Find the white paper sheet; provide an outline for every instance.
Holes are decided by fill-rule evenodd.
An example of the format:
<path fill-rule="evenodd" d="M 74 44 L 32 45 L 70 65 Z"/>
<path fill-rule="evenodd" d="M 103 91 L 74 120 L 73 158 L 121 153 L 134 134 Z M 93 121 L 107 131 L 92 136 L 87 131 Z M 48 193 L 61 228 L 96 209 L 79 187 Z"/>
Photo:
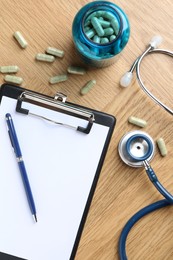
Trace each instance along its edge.
<path fill-rule="evenodd" d="M 1 149 L 0 169 L 0 251 L 26 259 L 33 260 L 69 260 L 86 203 L 101 155 L 109 128 L 95 123 L 92 128 L 90 134 L 84 134 L 71 129 L 56 125 L 28 115 L 25 115 L 15 112 L 16 100 L 8 97 L 3 97 L 0 108 L 0 151 Z M 27 200 L 21 177 L 13 150 L 8 135 L 5 117 L 5 113 L 10 113 L 12 116 L 20 144 L 37 210 L 38 223 L 34 223 Z M 70 116 L 33 105 L 27 104 L 31 112 L 36 113 L 70 124 L 84 126 L 86 125 L 86 121 L 75 117 Z"/>

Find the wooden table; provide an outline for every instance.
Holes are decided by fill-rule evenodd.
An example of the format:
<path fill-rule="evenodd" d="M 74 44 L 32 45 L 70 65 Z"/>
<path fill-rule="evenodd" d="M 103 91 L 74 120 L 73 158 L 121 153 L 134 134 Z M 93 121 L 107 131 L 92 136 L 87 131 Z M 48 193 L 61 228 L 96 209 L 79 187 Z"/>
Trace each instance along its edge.
<path fill-rule="evenodd" d="M 75 103 L 112 114 L 117 118 L 117 123 L 89 213 L 75 260 L 118 260 L 118 238 L 123 227 L 129 218 L 137 211 L 145 206 L 162 198 L 149 181 L 143 169 L 136 169 L 128 167 L 120 160 L 117 150 L 118 142 L 122 135 L 129 131 L 140 128 L 128 124 L 128 117 L 132 115 L 146 120 L 148 124 L 145 130 L 155 140 L 160 137 L 164 138 L 169 154 L 163 158 L 157 149 L 152 165 L 156 171 L 161 182 L 173 194 L 173 178 L 172 167 L 173 145 L 173 122 L 172 117 L 147 97 L 134 79 L 132 86 L 123 90 L 119 85 L 119 81 L 123 73 L 127 71 L 136 57 L 144 50 L 152 37 L 158 34 L 165 38 L 161 47 L 172 50 L 173 26 L 173 4 L 171 0 L 160 1 L 150 0 L 113 1 L 125 11 L 129 18 L 131 26 L 131 36 L 128 44 L 115 64 L 103 69 L 89 69 L 85 76 L 70 75 L 68 81 L 53 85 L 48 83 L 50 77 L 57 74 L 64 74 L 69 65 L 83 65 L 76 53 L 72 40 L 72 22 L 77 11 L 84 5 L 91 1 L 81 0 L 70 1 L 60 0 L 39 0 L 35 1 L 29 0 L 1 0 L 0 11 L 0 49 L 1 65 L 19 65 L 20 71 L 16 74 L 24 79 L 22 86 L 51 96 L 53 96 L 58 90 L 68 95 L 68 100 Z M 173 260 L 173 207 L 168 207 L 151 214 L 140 221 L 130 233 L 127 243 L 127 250 L 129 259 L 135 260 L 169 260 Z M 172 106 L 173 94 L 172 81 L 173 83 L 172 59 L 160 54 L 149 56 L 144 62 L 142 68 L 143 78 L 149 89 L 168 105 Z M 64 59 L 58 59 L 52 64 L 44 63 L 35 61 L 35 55 L 39 52 L 44 52 L 48 46 L 53 46 L 65 51 Z M 13 33 L 18 30 L 21 32 L 28 42 L 28 47 L 24 50 L 20 48 L 13 37 Z M 97 84 L 87 95 L 81 96 L 79 92 L 82 86 L 90 79 L 96 79 Z M 4 83 L 4 75 L 0 74 L 1 83 Z"/>

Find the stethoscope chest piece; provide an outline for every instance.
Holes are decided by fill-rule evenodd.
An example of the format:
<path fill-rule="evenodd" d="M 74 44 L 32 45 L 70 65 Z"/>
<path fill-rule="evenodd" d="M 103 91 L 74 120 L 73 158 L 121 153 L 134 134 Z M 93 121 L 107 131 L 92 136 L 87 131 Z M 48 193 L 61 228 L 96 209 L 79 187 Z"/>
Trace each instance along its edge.
<path fill-rule="evenodd" d="M 123 136 L 120 141 L 119 144 L 118 148 L 119 154 L 124 163 L 125 163 L 130 166 L 135 167 L 140 167 L 144 166 L 143 162 L 146 161 L 150 162 L 154 156 L 155 148 L 154 142 L 152 138 L 146 133 L 145 132 L 136 130 L 128 133 Z"/>

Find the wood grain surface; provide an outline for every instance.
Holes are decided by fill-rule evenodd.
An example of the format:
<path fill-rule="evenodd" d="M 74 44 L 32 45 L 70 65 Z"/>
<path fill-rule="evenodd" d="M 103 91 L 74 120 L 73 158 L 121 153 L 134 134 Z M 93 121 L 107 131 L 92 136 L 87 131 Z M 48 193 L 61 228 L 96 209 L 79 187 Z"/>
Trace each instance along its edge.
<path fill-rule="evenodd" d="M 69 79 L 65 82 L 52 85 L 48 83 L 51 76 L 66 73 L 68 65 L 83 65 L 75 51 L 72 39 L 72 22 L 78 10 L 90 1 L 82 0 L 67 1 L 63 0 L 0 0 L 0 54 L 1 60 L 0 65 L 17 65 L 21 68 L 17 75 L 25 79 L 21 86 L 36 91 L 52 96 L 58 91 L 67 94 L 69 101 L 114 115 L 117 119 L 117 124 L 110 145 L 96 190 L 82 236 L 75 260 L 118 260 L 118 241 L 121 230 L 129 218 L 137 211 L 145 206 L 162 198 L 149 181 L 143 169 L 136 169 L 128 167 L 120 160 L 117 150 L 118 142 L 122 135 L 129 131 L 140 129 L 128 123 L 128 117 L 132 115 L 146 120 L 148 124 L 145 130 L 155 140 L 160 137 L 164 138 L 169 154 L 164 158 L 160 156 L 158 148 L 152 164 L 161 182 L 169 191 L 173 193 L 173 118 L 145 95 L 135 79 L 129 88 L 123 89 L 119 86 L 119 81 L 123 73 L 127 71 L 135 59 L 146 47 L 152 37 L 159 34 L 165 39 L 160 48 L 172 50 L 173 28 L 173 4 L 172 0 L 159 1 L 151 0 L 112 1 L 123 9 L 129 18 L 131 29 L 131 34 L 129 42 L 116 63 L 106 68 L 100 69 L 89 68 L 85 76 L 69 75 Z M 135 226 L 128 237 L 127 246 L 128 260 L 173 260 L 173 208 L 171 206 L 151 214 L 140 221 Z M 161 54 L 146 57 L 142 66 L 142 77 L 148 88 L 164 102 L 173 109 L 173 66 L 172 59 Z M 40 52 L 44 52 L 49 45 L 64 50 L 65 54 L 63 59 L 58 58 L 51 64 L 35 61 L 35 55 Z M 28 47 L 24 50 L 20 48 L 13 37 L 13 33 L 19 30 L 28 42 Z M 80 96 L 80 89 L 89 79 L 94 79 L 98 82 L 93 89 L 85 96 Z M 0 82 L 4 83 L 4 75 L 0 74 Z"/>

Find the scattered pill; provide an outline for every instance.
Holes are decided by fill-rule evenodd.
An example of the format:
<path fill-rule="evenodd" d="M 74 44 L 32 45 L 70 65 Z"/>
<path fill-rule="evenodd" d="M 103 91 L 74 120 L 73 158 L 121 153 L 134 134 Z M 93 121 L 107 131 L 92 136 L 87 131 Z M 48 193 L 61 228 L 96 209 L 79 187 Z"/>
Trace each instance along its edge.
<path fill-rule="evenodd" d="M 41 61 L 49 62 L 53 62 L 55 59 L 55 57 L 51 55 L 39 53 L 36 55 L 36 60 Z"/>
<path fill-rule="evenodd" d="M 15 65 L 11 65 L 13 66 L 0 66 L 0 72 L 3 73 L 15 73 L 19 71 L 19 67 Z"/>
<path fill-rule="evenodd" d="M 14 83 L 17 84 L 21 84 L 23 81 L 24 80 L 20 77 L 10 75 L 6 75 L 4 78 L 5 81 L 8 82 Z"/>
<path fill-rule="evenodd" d="M 100 43 L 103 44 L 105 44 L 109 42 L 109 39 L 105 37 L 101 38 L 101 39 Z"/>
<path fill-rule="evenodd" d="M 88 93 L 93 87 L 96 83 L 96 80 L 91 80 L 87 82 L 81 90 L 80 92 L 82 96 L 83 95 L 84 95 Z"/>
<path fill-rule="evenodd" d="M 102 36 L 104 36 L 104 31 L 100 23 L 98 18 L 96 17 L 92 17 L 91 19 L 91 23 L 93 26 L 93 27 L 95 30 L 97 34 L 97 35 L 101 37 Z"/>
<path fill-rule="evenodd" d="M 64 57 L 64 51 L 58 49 L 53 47 L 49 47 L 46 49 L 46 53 L 50 54 L 57 57 L 61 57 L 60 58 Z"/>
<path fill-rule="evenodd" d="M 145 127 L 147 124 L 148 123 L 144 120 L 133 116 L 131 116 L 128 118 L 128 122 L 137 126 L 141 127 Z"/>
<path fill-rule="evenodd" d="M 63 75 L 58 75 L 50 78 L 49 82 L 52 84 L 55 84 L 61 82 L 66 81 L 68 78 L 67 74 L 61 74 Z"/>
<path fill-rule="evenodd" d="M 28 44 L 27 42 L 19 31 L 16 31 L 13 36 L 14 36 L 14 37 L 18 42 L 22 48 L 26 48 Z"/>
<path fill-rule="evenodd" d="M 67 69 L 68 73 L 73 74 L 84 75 L 86 73 L 86 69 L 85 69 L 81 67 L 69 66 Z"/>
<path fill-rule="evenodd" d="M 160 152 L 163 157 L 167 155 L 167 149 L 164 141 L 163 138 L 159 138 L 157 141 L 157 144 Z"/>

